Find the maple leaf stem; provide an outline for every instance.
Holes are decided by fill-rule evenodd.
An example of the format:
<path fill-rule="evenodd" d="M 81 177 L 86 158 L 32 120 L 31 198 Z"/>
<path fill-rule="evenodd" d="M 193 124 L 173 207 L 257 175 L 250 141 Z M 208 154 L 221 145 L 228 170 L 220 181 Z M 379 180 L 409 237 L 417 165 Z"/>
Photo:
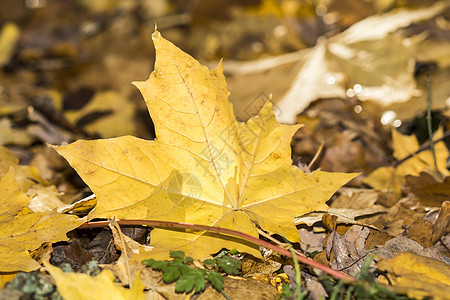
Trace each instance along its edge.
<path fill-rule="evenodd" d="M 252 236 L 241 232 L 229 229 L 211 226 L 187 223 L 150 220 L 132 220 L 124 219 L 115 221 L 120 225 L 136 225 L 140 226 L 145 225 L 153 227 L 178 228 L 213 232 L 239 237 L 246 240 L 277 252 L 288 257 L 292 257 L 292 253 L 288 250 Z M 347 274 L 337 270 L 335 270 L 325 265 L 319 263 L 309 258 L 295 254 L 296 257 L 299 262 L 306 264 L 323 271 L 334 277 L 348 281 L 355 281 L 355 278 Z M 78 227 L 82 229 L 104 227 L 108 227 L 109 221 L 96 221 L 94 222 L 87 222 Z"/>

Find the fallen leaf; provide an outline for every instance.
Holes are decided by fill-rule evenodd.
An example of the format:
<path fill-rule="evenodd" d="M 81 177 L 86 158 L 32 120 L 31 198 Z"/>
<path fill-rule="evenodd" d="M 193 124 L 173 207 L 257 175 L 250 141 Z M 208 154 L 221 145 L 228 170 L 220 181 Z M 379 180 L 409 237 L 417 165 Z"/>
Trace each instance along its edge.
<path fill-rule="evenodd" d="M 379 126 L 380 112 L 380 106 L 370 102 L 362 102 L 356 99 L 349 99 L 330 98 L 317 100 L 297 117 L 297 122 L 305 125 L 301 130 L 296 132 L 292 143 L 293 151 L 293 159 L 296 164 L 299 160 L 306 163 L 311 161 L 323 143 L 323 150 L 314 164 L 314 169 L 332 172 L 362 172 L 363 174 L 351 181 L 348 185 L 359 187 L 364 177 L 375 169 L 386 164 L 387 157 L 391 157 L 391 153 L 386 145 L 386 140 L 389 140 L 390 131 Z"/>
<path fill-rule="evenodd" d="M 349 228 L 345 234 L 341 236 L 335 231 L 333 231 L 328 238 L 326 244 L 326 249 L 328 256 L 332 249 L 334 253 L 334 259 L 329 265 L 334 269 L 340 270 L 353 276 L 354 276 L 360 271 L 366 257 L 367 253 L 365 249 L 365 242 L 370 233 L 369 229 L 358 225 L 354 225 Z"/>
<path fill-rule="evenodd" d="M 434 225 L 433 233 L 431 242 L 434 244 L 435 243 L 442 237 L 449 233 L 450 233 L 450 201 L 446 201 L 442 203 L 442 206 L 439 212 L 438 217 Z"/>
<path fill-rule="evenodd" d="M 431 175 L 425 172 L 421 172 L 418 176 L 407 175 L 405 178 L 405 186 L 408 192 L 414 194 L 418 201 L 421 206 L 427 208 L 436 207 L 440 207 L 444 201 L 450 201 L 450 177 L 447 177 L 442 180 L 437 179 Z"/>
<path fill-rule="evenodd" d="M 405 252 L 391 259 L 387 259 L 383 260 L 376 265 L 379 269 L 387 271 L 393 285 L 400 291 L 408 294 L 409 297 L 422 299 L 427 297 L 438 300 L 441 299 L 447 299 L 450 292 L 450 269 L 447 264 L 409 252 Z"/>
<path fill-rule="evenodd" d="M 282 113 L 278 117 L 278 121 L 285 123 L 294 123 L 297 115 L 303 111 L 311 102 L 320 98 L 327 98 L 336 97 L 345 98 L 345 90 L 343 87 L 343 76 L 337 75 L 339 73 L 337 65 L 327 57 L 327 40 L 323 38 L 319 38 L 316 45 L 305 57 L 306 62 L 291 85 L 290 89 L 284 94 L 282 99 L 276 103 Z M 327 84 L 327 77 L 332 77 L 338 84 Z M 301 101 L 299 101 L 299 95 L 301 95 Z"/>
<path fill-rule="evenodd" d="M 20 188 L 14 178 L 14 169 L 11 167 L 9 172 L 5 176 L 0 179 L 0 255 L 0 272 L 32 271 L 40 267 L 38 263 L 30 257 L 29 251 L 37 249 L 43 244 L 47 242 L 54 242 L 68 240 L 66 233 L 82 224 L 85 221 L 74 216 L 65 215 L 53 212 L 42 213 L 36 212 L 32 212 L 25 206 L 28 204 L 29 198 L 21 192 Z"/>
<path fill-rule="evenodd" d="M 271 251 L 265 251 L 262 259 L 252 256 L 253 255 L 244 254 L 241 260 L 242 263 L 241 268 L 242 276 L 246 278 L 252 278 L 257 280 L 266 282 L 270 282 L 276 274 L 276 273 L 282 266 L 283 258 L 278 254 Z"/>
<path fill-rule="evenodd" d="M 0 289 L 4 287 L 5 284 L 9 282 L 15 278 L 17 274 L 6 274 L 4 275 L 0 275 Z"/>
<path fill-rule="evenodd" d="M 351 209 L 342 209 L 330 208 L 325 212 L 311 212 L 295 218 L 295 224 L 299 224 L 304 223 L 310 226 L 318 222 L 322 221 L 322 217 L 325 215 L 329 215 L 337 217 L 336 222 L 340 224 L 350 224 L 361 225 L 373 228 L 378 229 L 376 226 L 358 221 L 354 218 L 372 215 L 385 211 L 385 209 L 375 208 L 371 208 L 355 210 Z"/>
<path fill-rule="evenodd" d="M 323 242 L 326 235 L 326 231 L 323 227 L 317 226 L 307 226 L 302 223 L 299 227 L 298 231 L 300 235 L 301 239 L 300 247 L 303 251 L 308 253 L 312 253 L 316 251 L 320 252 L 324 249 Z"/>
<path fill-rule="evenodd" d="M 0 145 L 15 144 L 13 145 L 29 146 L 33 140 L 26 132 L 25 130 L 17 129 L 12 128 L 12 122 L 7 118 L 2 118 L 0 121 Z"/>
<path fill-rule="evenodd" d="M 143 286 L 138 275 L 137 275 L 132 288 L 126 289 L 119 285 L 114 284 L 114 275 L 108 270 L 103 270 L 98 276 L 92 277 L 86 274 L 69 272 L 71 273 L 66 273 L 58 267 L 53 266 L 48 263 L 44 263 L 47 270 L 55 280 L 58 290 L 64 299 L 71 300 L 114 299 L 129 299 L 131 300 L 140 299 L 144 300 Z"/>
<path fill-rule="evenodd" d="M 97 199 L 95 195 L 91 195 L 64 207 L 61 207 L 58 211 L 58 212 L 63 213 L 69 213 L 77 215 L 78 214 L 86 214 L 90 212 L 95 206 L 97 203 Z"/>
<path fill-rule="evenodd" d="M 134 120 L 134 106 L 121 95 L 117 92 L 113 91 L 98 92 L 89 103 L 82 108 L 77 110 L 69 110 L 65 112 L 66 118 L 72 123 L 78 127 L 83 127 L 89 134 L 100 134 L 100 136 L 106 138 L 121 135 L 132 134 L 136 131 Z"/>
<path fill-rule="evenodd" d="M 67 204 L 63 203 L 60 199 L 61 194 L 55 186 L 47 186 L 47 187 L 40 185 L 35 185 L 27 191 L 27 195 L 33 196 L 28 204 L 28 206 L 32 211 L 36 212 L 40 212 L 59 211 L 68 206 Z"/>
<path fill-rule="evenodd" d="M 49 259 L 52 264 L 57 265 L 65 264 L 69 264 L 72 270 L 77 271 L 81 269 L 85 265 L 89 262 L 94 260 L 93 254 L 89 251 L 83 248 L 79 239 L 75 238 L 72 238 L 69 243 L 62 243 L 53 246 L 53 250 Z"/>
<path fill-rule="evenodd" d="M 110 264 L 116 261 L 120 256 L 114 244 L 113 240 L 113 236 L 110 230 L 104 229 L 97 235 L 95 237 L 88 245 L 87 249 L 93 254 L 95 260 L 97 260 L 101 264 Z"/>
<path fill-rule="evenodd" d="M 348 188 L 340 188 L 339 192 L 329 207 L 334 208 L 342 208 L 356 210 L 371 208 L 379 209 L 383 206 L 374 204 L 378 198 L 378 194 L 372 189 Z"/>
<path fill-rule="evenodd" d="M 422 171 L 433 171 L 434 167 L 434 162 L 433 155 L 431 150 L 425 150 L 408 159 L 397 166 L 380 167 L 367 176 L 363 181 L 365 183 L 378 190 L 391 189 L 397 194 L 401 194 L 401 188 L 406 181 L 405 176 L 408 175 L 418 176 Z M 409 136 L 403 135 L 394 129 L 392 132 L 392 142 L 394 151 L 393 156 L 399 161 L 416 152 L 419 148 L 419 144 L 415 136 Z M 446 168 L 446 161 L 449 156 L 449 152 L 443 141 L 435 143 L 435 151 L 438 170 L 445 176 L 450 174 Z M 442 130 L 440 130 L 435 134 L 434 138 L 437 138 L 442 135 Z"/>
<path fill-rule="evenodd" d="M 414 66 L 410 63 L 413 56 L 417 51 L 417 44 L 424 37 L 420 36 L 408 39 L 401 38 L 391 33 L 401 28 L 417 22 L 431 18 L 444 10 L 449 5 L 442 1 L 431 6 L 416 10 L 398 9 L 385 14 L 368 17 L 354 24 L 345 31 L 327 40 L 319 40 L 307 57 L 303 67 L 289 89 L 280 100 L 274 102 L 283 113 L 278 115 L 278 121 L 285 123 L 294 123 L 297 115 L 303 111 L 312 101 L 325 97 L 342 97 L 346 94 L 345 86 L 355 87 L 358 83 L 358 88 L 350 89 L 353 94 L 361 100 L 374 100 L 385 105 L 397 102 L 405 102 L 413 96 L 416 86 L 413 76 Z"/>
<path fill-rule="evenodd" d="M 230 103 L 221 64 L 214 70 L 210 70 L 163 38 L 157 30 L 153 36 L 157 54 L 155 70 L 147 81 L 134 83 L 141 91 L 153 120 L 157 137 L 153 142 L 129 136 L 110 139 L 87 141 L 81 140 L 66 146 L 53 147 L 65 157 L 96 195 L 99 202 L 89 218 L 110 217 L 130 219 L 148 219 L 191 223 L 222 227 L 258 236 L 255 223 L 270 233 L 277 233 L 294 242 L 301 241 L 293 221 L 296 216 L 315 210 L 327 210 L 325 202 L 339 188 L 357 174 L 330 173 L 317 171 L 307 175 L 291 164 L 290 138 L 300 126 L 279 125 L 268 102 L 257 115 L 245 123 L 237 122 Z M 225 247 L 260 256 L 258 248 L 241 240 L 217 234 L 184 230 L 167 230 L 157 229 L 152 231 L 151 244 L 155 247 L 151 253 L 155 258 L 168 258 L 168 250 L 178 249 L 193 257 L 202 258 Z"/>
<path fill-rule="evenodd" d="M 398 255 L 405 252 L 410 252 L 419 255 L 437 260 L 446 263 L 450 262 L 450 259 L 440 254 L 439 250 L 433 247 L 424 247 L 415 241 L 405 237 L 398 237 L 388 240 L 383 246 L 379 248 L 378 258 L 387 259 L 393 258 Z"/>
<path fill-rule="evenodd" d="M 372 218 L 371 223 L 378 228 L 383 229 L 384 232 L 392 236 L 401 236 L 409 238 L 417 242 L 425 247 L 431 247 L 431 237 L 433 229 L 433 226 L 430 222 L 423 219 L 424 213 L 417 212 L 403 207 L 398 203 L 396 205 L 388 209 L 385 214 L 381 214 Z"/>
<path fill-rule="evenodd" d="M 4 177 L 6 173 L 8 173 L 11 166 L 14 168 L 15 174 L 15 179 L 23 191 L 26 191 L 37 182 L 42 182 L 42 180 L 37 169 L 31 166 L 19 165 L 19 159 L 10 151 L 6 147 L 0 146 L 0 177 Z"/>
<path fill-rule="evenodd" d="M 246 279 L 232 276 L 228 276 L 224 278 L 224 289 L 230 299 L 243 300 L 255 299 L 264 300 L 276 299 L 280 296 L 277 291 L 271 284 L 252 279 Z M 218 292 L 214 288 L 210 287 L 198 297 L 199 300 L 217 299 L 226 299 Z"/>
<path fill-rule="evenodd" d="M 156 271 L 151 268 L 147 268 L 142 262 L 142 256 L 146 257 L 145 253 L 151 251 L 152 247 L 142 245 L 127 236 L 120 233 L 115 226 L 109 225 L 113 234 L 114 241 L 116 248 L 120 250 L 121 254 L 118 260 L 113 264 L 103 265 L 101 266 L 112 271 L 120 279 L 123 284 L 129 284 L 129 280 L 128 267 L 129 267 L 131 278 L 136 278 L 137 274 L 141 274 L 141 279 L 146 289 L 151 288 L 155 285 L 157 281 L 161 279 L 160 272 Z M 124 245 L 123 246 L 122 239 L 123 238 Z"/>
<path fill-rule="evenodd" d="M 13 55 L 15 48 L 20 36 L 20 31 L 19 27 L 15 24 L 11 22 L 6 22 L 2 27 L 0 34 L 0 68 L 7 64 Z"/>

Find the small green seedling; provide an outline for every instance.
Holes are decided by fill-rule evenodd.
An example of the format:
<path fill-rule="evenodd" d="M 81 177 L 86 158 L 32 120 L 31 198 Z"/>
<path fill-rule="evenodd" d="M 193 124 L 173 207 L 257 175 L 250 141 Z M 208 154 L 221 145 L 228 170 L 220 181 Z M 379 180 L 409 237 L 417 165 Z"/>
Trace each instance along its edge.
<path fill-rule="evenodd" d="M 224 291 L 224 284 L 223 277 L 221 272 L 231 275 L 238 275 L 241 263 L 240 261 L 230 256 L 226 256 L 223 252 L 211 259 L 207 259 L 202 263 L 210 270 L 204 269 L 196 269 L 192 267 L 193 259 L 188 256 L 186 258 L 184 251 L 171 251 L 169 256 L 174 259 L 171 261 L 159 261 L 152 259 L 144 260 L 142 263 L 150 267 L 163 273 L 163 281 L 166 283 L 176 282 L 175 289 L 176 293 L 189 293 L 193 290 L 197 293 L 205 290 L 206 281 L 209 281 L 214 288 L 228 298 Z"/>

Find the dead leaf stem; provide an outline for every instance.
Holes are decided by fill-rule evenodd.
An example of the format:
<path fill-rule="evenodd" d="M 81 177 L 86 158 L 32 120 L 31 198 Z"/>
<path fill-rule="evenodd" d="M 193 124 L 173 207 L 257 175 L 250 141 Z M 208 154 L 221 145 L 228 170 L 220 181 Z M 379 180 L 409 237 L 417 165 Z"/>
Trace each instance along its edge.
<path fill-rule="evenodd" d="M 127 272 L 129 284 L 129 287 L 132 288 L 132 280 L 130 268 L 129 263 L 128 255 L 127 250 L 122 231 L 119 225 L 115 219 L 110 219 L 108 225 L 111 227 L 115 227 L 118 232 L 121 241 L 122 247 L 122 251 L 124 255 Z"/>
<path fill-rule="evenodd" d="M 174 228 L 188 229 L 202 231 L 206 231 L 235 236 L 272 250 L 278 252 L 278 253 L 292 258 L 292 253 L 288 250 L 252 236 L 241 232 L 229 229 L 204 225 L 176 222 L 148 220 L 115 220 L 120 225 L 149 226 L 155 227 Z M 356 279 L 349 275 L 321 264 L 309 258 L 294 254 L 299 262 L 306 264 L 323 271 L 334 277 L 348 281 L 355 281 Z M 108 226 L 109 222 L 107 221 L 97 221 L 95 222 L 89 222 L 85 223 L 78 228 L 82 229 L 104 227 Z"/>

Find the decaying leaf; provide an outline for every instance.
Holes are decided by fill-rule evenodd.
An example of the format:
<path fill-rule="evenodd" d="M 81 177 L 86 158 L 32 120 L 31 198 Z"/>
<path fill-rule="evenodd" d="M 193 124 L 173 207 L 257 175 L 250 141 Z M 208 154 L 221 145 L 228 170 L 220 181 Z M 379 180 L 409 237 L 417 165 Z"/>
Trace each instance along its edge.
<path fill-rule="evenodd" d="M 54 212 L 49 212 L 43 213 L 30 211 L 26 206 L 29 202 L 29 198 L 21 192 L 21 190 L 14 178 L 14 169 L 11 167 L 9 172 L 4 176 L 0 180 L 0 272 L 32 271 L 40 267 L 38 263 L 32 259 L 28 251 L 37 249 L 43 244 L 47 242 L 54 242 L 67 240 L 66 233 L 82 224 L 85 221 L 74 216 L 65 215 Z"/>
<path fill-rule="evenodd" d="M 416 197 L 418 202 L 421 206 L 426 208 L 435 207 L 440 207 L 444 201 L 450 201 L 450 177 L 446 177 L 442 179 L 433 177 L 432 175 L 425 172 L 421 172 L 418 176 L 407 175 L 404 180 L 406 180 L 405 185 L 407 192 L 412 193 Z"/>
<path fill-rule="evenodd" d="M 331 267 L 335 269 L 341 270 L 354 276 L 360 271 L 368 251 L 365 250 L 365 242 L 370 232 L 369 229 L 358 225 L 354 225 L 349 228 L 345 234 L 341 236 L 334 230 L 327 239 L 326 248 L 328 258 L 332 249 L 334 253 L 334 259 L 330 264 Z"/>
<path fill-rule="evenodd" d="M 53 266 L 48 263 L 44 263 L 47 270 L 55 280 L 58 290 L 64 299 L 69 300 L 112 299 L 128 299 L 132 300 L 139 299 L 144 300 L 145 298 L 143 291 L 143 287 L 138 274 L 135 279 L 133 287 L 126 289 L 124 287 L 114 284 L 114 275 L 108 270 L 103 270 L 97 277 L 92 277 L 86 274 L 78 273 L 66 273 L 58 267 Z"/>
<path fill-rule="evenodd" d="M 145 257 L 145 252 L 150 252 L 152 247 L 142 245 L 125 235 L 124 235 L 118 231 L 117 227 L 110 225 L 116 247 L 121 251 L 121 255 L 115 264 L 103 265 L 103 267 L 113 272 L 120 279 L 123 284 L 129 284 L 129 277 L 128 270 L 130 270 L 131 278 L 132 279 L 136 278 L 137 274 L 141 274 L 142 281 L 145 288 L 151 288 L 155 283 L 161 279 L 157 271 L 150 268 L 146 268 L 142 263 L 142 258 L 138 254 Z M 125 246 L 121 243 L 123 238 Z"/>
<path fill-rule="evenodd" d="M 423 213 L 413 211 L 408 208 L 404 208 L 400 203 L 398 203 L 389 209 L 383 214 L 376 216 L 371 220 L 371 224 L 375 225 L 378 228 L 382 228 L 384 232 L 394 237 L 401 236 L 406 237 L 415 241 L 426 247 L 431 247 L 431 237 L 433 229 L 433 225 L 428 221 L 423 219 Z"/>
<path fill-rule="evenodd" d="M 379 269 L 387 271 L 394 286 L 398 288 L 399 292 L 407 293 L 409 297 L 422 299 L 426 297 L 439 300 L 447 299 L 450 292 L 450 269 L 447 264 L 409 252 L 405 252 L 391 259 L 383 260 L 376 265 Z"/>
<path fill-rule="evenodd" d="M 438 218 L 435 223 L 433 231 L 432 240 L 431 240 L 433 244 L 439 240 L 442 237 L 450 233 L 450 201 L 444 201 L 438 215 Z"/>
<path fill-rule="evenodd" d="M 408 175 L 418 176 L 423 171 L 433 171 L 434 167 L 434 160 L 431 150 L 427 150 L 419 153 L 395 167 L 391 166 L 378 168 L 363 180 L 363 182 L 378 190 L 391 189 L 397 194 L 401 194 L 401 187 L 406 181 L 405 176 Z M 392 140 L 394 151 L 394 157 L 398 160 L 402 160 L 419 149 L 419 145 L 415 136 L 408 136 L 400 134 L 397 130 L 392 130 Z M 444 142 L 439 142 L 435 144 L 435 151 L 438 170 L 444 175 L 450 174 L 446 168 L 446 161 L 449 156 L 449 153 Z M 440 129 L 435 135 L 436 138 L 442 135 L 442 131 Z"/>
<path fill-rule="evenodd" d="M 379 250 L 377 257 L 384 259 L 393 258 L 398 255 L 405 252 L 410 252 L 419 255 L 437 260 L 443 262 L 448 263 L 450 262 L 450 258 L 447 258 L 441 254 L 437 248 L 431 247 L 424 247 L 417 242 L 405 237 L 400 236 L 400 237 L 393 238 L 387 241 L 382 247 L 378 248 Z"/>
<path fill-rule="evenodd" d="M 156 30 L 153 37 L 157 55 L 155 70 L 147 81 L 134 83 L 142 93 L 155 126 L 157 138 L 152 142 L 129 136 L 110 139 L 87 141 L 81 140 L 67 146 L 55 147 L 58 152 L 66 158 L 96 195 L 99 202 L 89 218 L 110 217 L 133 219 L 147 219 L 184 222 L 215 226 L 237 230 L 254 236 L 258 236 L 255 224 L 272 233 L 277 233 L 296 243 L 300 239 L 293 221 L 296 216 L 315 210 L 327 210 L 326 200 L 340 187 L 356 175 L 322 172 L 304 173 L 291 164 L 290 149 L 290 139 L 299 126 L 280 125 L 275 119 L 270 103 L 266 103 L 257 116 L 244 123 L 237 122 L 228 99 L 228 93 L 221 63 L 215 70 L 210 70 L 163 38 Z M 211 233 L 157 229 L 152 232 L 153 257 L 167 258 L 169 249 L 183 250 L 187 255 L 202 258 L 225 247 L 233 248 L 259 256 L 257 248 L 240 240 Z"/>

